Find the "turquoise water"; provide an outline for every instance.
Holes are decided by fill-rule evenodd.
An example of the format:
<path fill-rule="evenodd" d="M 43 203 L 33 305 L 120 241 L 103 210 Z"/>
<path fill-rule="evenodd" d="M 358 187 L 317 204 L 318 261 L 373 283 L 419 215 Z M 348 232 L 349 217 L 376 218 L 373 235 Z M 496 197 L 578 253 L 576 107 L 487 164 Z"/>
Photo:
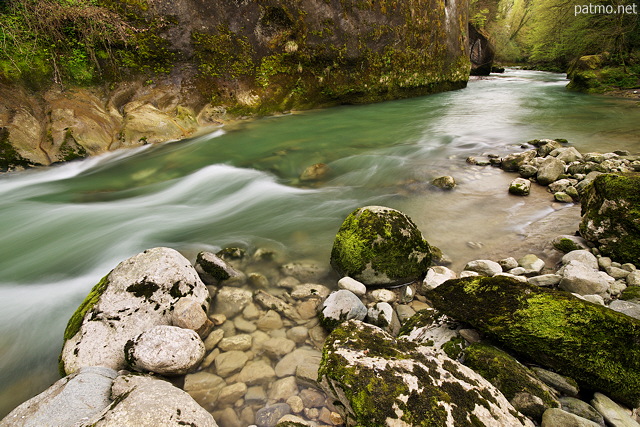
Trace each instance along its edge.
<path fill-rule="evenodd" d="M 400 209 L 413 218 L 429 242 L 442 248 L 458 267 L 482 254 L 468 244 L 479 241 L 487 251 L 508 250 L 521 236 L 522 228 L 558 209 L 547 202 L 543 190 L 528 200 L 509 196 L 505 190 L 512 176 L 493 168 L 471 167 L 464 162 L 467 156 L 518 151 L 520 144 L 535 138 L 566 138 L 582 152 L 621 149 L 640 152 L 640 108 L 634 102 L 567 92 L 563 75 L 510 69 L 505 75 L 471 81 L 466 89 L 419 98 L 362 106 L 348 106 L 263 119 L 223 128 L 189 140 L 112 153 L 79 162 L 0 176 L 0 417 L 56 380 L 56 365 L 65 323 L 92 286 L 121 260 L 150 247 L 169 245 L 192 259 L 199 250 L 217 250 L 225 246 L 268 247 L 286 252 L 290 259 L 312 258 L 326 264 L 335 232 L 347 214 L 362 205 L 379 204 Z M 298 178 L 307 167 L 319 162 L 329 165 L 329 174 L 319 182 L 303 182 Z M 453 174 L 460 186 L 451 193 L 432 190 L 428 184 L 433 177 Z"/>

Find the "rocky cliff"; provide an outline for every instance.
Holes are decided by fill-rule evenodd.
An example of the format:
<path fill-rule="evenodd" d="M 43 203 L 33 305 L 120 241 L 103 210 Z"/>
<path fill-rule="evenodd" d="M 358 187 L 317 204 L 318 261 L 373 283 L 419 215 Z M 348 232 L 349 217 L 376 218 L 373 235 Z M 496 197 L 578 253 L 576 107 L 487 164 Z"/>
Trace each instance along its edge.
<path fill-rule="evenodd" d="M 79 87 L 71 85 L 40 85 L 36 91 L 25 89 L 25 85 L 6 79 L 0 81 L 0 166 L 3 170 L 34 165 L 46 165 L 124 147 L 182 138 L 205 126 L 219 123 L 230 118 L 351 103 L 365 103 L 420 95 L 464 87 L 469 75 L 467 28 L 467 0 L 366 0 L 217 0 L 205 2 L 200 0 L 129 2 L 124 3 L 105 0 L 102 5 L 126 17 L 136 36 L 125 48 L 131 54 L 164 62 L 162 66 L 140 67 Z M 128 66 L 124 60 L 121 70 Z"/>

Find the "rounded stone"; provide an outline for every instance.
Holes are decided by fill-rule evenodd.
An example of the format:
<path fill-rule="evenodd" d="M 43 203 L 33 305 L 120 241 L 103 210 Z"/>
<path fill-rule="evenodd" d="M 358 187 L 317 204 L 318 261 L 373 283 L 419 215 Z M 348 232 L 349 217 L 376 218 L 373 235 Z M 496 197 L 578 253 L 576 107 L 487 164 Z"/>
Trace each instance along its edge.
<path fill-rule="evenodd" d="M 409 283 L 416 280 L 427 270 L 432 258 L 431 248 L 411 219 L 401 212 L 390 208 L 378 206 L 368 206 L 356 210 L 345 219 L 336 236 L 331 254 L 331 265 L 341 275 L 351 277 L 367 285 L 393 285 Z"/>
<path fill-rule="evenodd" d="M 356 295 L 346 290 L 340 290 L 331 294 L 322 305 L 322 309 L 320 314 L 321 322 L 326 329 L 332 329 L 344 321 L 352 319 L 359 320 L 363 320 L 367 314 L 367 308 Z"/>
<path fill-rule="evenodd" d="M 144 332 L 128 342 L 125 348 L 125 357 L 128 364 L 135 370 L 153 372 L 164 375 L 181 375 L 187 373 L 196 367 L 205 356 L 205 345 L 195 331 L 167 325 L 158 325 Z"/>

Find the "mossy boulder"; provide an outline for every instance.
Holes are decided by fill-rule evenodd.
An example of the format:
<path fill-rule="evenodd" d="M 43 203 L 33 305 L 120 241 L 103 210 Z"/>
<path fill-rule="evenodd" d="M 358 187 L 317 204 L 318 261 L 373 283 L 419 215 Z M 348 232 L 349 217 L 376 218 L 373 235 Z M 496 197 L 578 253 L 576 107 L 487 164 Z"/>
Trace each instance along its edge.
<path fill-rule="evenodd" d="M 390 208 L 378 206 L 368 206 L 356 210 L 345 219 L 336 236 L 331 254 L 331 265 L 341 276 L 349 276 L 367 285 L 393 285 L 409 283 L 418 279 L 427 271 L 432 259 L 431 248 L 411 219 L 401 212 Z"/>
<path fill-rule="evenodd" d="M 463 365 L 426 346 L 404 339 L 396 339 L 379 328 L 359 321 L 352 320 L 342 324 L 331 333 L 326 340 L 319 371 L 319 381 L 325 392 L 334 400 L 347 426 L 366 426 L 373 427 L 395 425 L 428 426 L 482 426 L 487 425 L 534 426 L 531 422 L 515 410 L 498 390 L 482 377 Z"/>
<path fill-rule="evenodd" d="M 582 197 L 582 219 L 580 225 L 580 234 L 587 240 L 595 243 L 603 254 L 623 263 L 627 262 L 636 264 L 640 263 L 640 176 L 621 176 L 610 174 L 596 176 L 591 185 L 587 187 Z"/>
<path fill-rule="evenodd" d="M 542 288 L 505 277 L 470 277 L 448 281 L 426 294 L 436 308 L 447 315 L 470 324 L 501 344 L 503 348 L 513 351 L 531 361 L 574 379 L 587 389 L 598 390 L 627 405 L 635 407 L 640 403 L 640 321 L 634 319 L 605 307 L 579 299 L 568 293 Z"/>
<path fill-rule="evenodd" d="M 518 405 L 514 403 L 514 398 L 521 393 L 526 393 L 537 397 L 542 401 L 541 410 L 538 414 L 529 414 L 522 408 L 517 408 L 527 415 L 532 415 L 539 419 L 545 409 L 552 407 L 559 407 L 560 403 L 551 389 L 543 383 L 527 368 L 506 352 L 488 344 L 482 343 L 473 343 L 465 349 L 464 364 L 480 374 L 502 392 L 505 397 L 517 407 Z"/>

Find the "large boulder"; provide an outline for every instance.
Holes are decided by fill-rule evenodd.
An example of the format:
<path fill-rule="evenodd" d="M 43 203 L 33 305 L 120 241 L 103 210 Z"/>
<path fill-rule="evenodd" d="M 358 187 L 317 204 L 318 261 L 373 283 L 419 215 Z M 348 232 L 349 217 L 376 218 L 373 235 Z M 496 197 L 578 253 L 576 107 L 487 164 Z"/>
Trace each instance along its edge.
<path fill-rule="evenodd" d="M 341 402 L 336 406 L 343 409 L 342 416 L 348 426 L 358 425 L 375 426 L 392 425 L 437 426 L 501 425 L 516 426 L 534 426 L 531 422 L 515 410 L 500 392 L 482 377 L 466 367 L 425 345 L 421 345 L 405 339 L 397 340 L 379 328 L 359 321 L 351 320 L 343 324 L 332 332 L 326 340 L 319 372 L 322 388 L 332 399 Z"/>
<path fill-rule="evenodd" d="M 582 197 L 582 220 L 580 226 L 580 234 L 586 239 L 596 244 L 602 253 L 620 262 L 626 262 L 638 264 L 640 260 L 640 176 L 621 176 L 606 174 L 597 176 L 593 181 L 592 185 L 586 188 Z"/>
<path fill-rule="evenodd" d="M 80 425 L 82 421 L 92 417 L 100 412 L 112 403 L 110 396 L 113 380 L 118 376 L 117 372 L 111 369 L 102 367 L 85 367 L 70 375 L 59 380 L 48 389 L 17 407 L 0 422 L 0 427 L 36 427 L 43 426 L 72 427 Z"/>
<path fill-rule="evenodd" d="M 139 426 L 144 427 L 167 426 L 184 426 L 217 427 L 217 424 L 210 413 L 203 408 L 186 392 L 161 379 L 139 375 L 129 374 L 118 376 L 114 381 L 111 391 L 114 402 L 101 413 L 88 420 L 81 426 L 104 427 Z"/>
<path fill-rule="evenodd" d="M 367 285 L 389 285 L 404 284 L 419 279 L 429 267 L 432 257 L 430 246 L 412 220 L 401 212 L 390 208 L 378 206 L 368 206 L 356 210 L 345 219 L 336 236 L 331 254 L 331 266 L 343 276 L 349 276 Z"/>
<path fill-rule="evenodd" d="M 504 277 L 469 277 L 446 282 L 427 294 L 436 308 L 451 317 L 467 322 L 497 341 L 504 347 L 520 354 L 532 361 L 574 379 L 588 388 L 604 392 L 623 403 L 636 407 L 640 402 L 640 321 L 596 304 L 581 300 L 568 293 L 535 286 Z"/>
<path fill-rule="evenodd" d="M 168 248 L 154 248 L 134 256 L 122 262 L 96 285 L 71 318 L 65 331 L 64 337 L 65 341 L 60 358 L 60 370 L 62 375 L 72 373 L 84 366 L 104 366 L 117 370 L 125 368 L 125 344 L 143 332 L 157 325 L 171 325 L 173 308 L 182 297 L 190 297 L 196 299 L 206 311 L 209 305 L 209 292 L 188 260 L 176 251 Z"/>

